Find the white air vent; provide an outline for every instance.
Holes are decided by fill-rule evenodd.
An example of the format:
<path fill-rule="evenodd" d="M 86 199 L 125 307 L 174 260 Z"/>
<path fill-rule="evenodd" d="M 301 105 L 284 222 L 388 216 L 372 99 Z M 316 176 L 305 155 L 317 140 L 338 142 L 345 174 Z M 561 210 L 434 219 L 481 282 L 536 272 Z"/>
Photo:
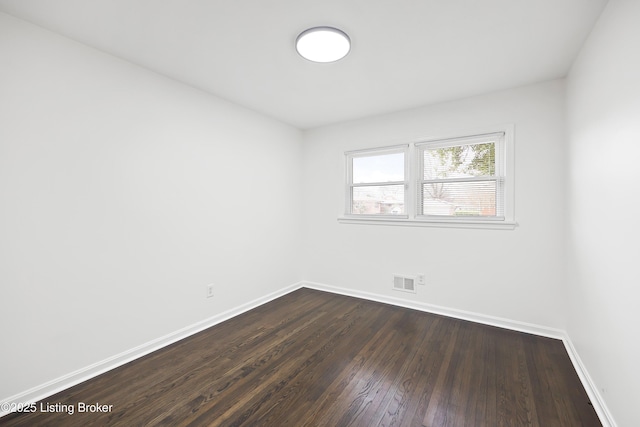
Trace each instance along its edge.
<path fill-rule="evenodd" d="M 395 290 L 416 293 L 416 281 L 414 277 L 408 276 L 394 275 L 393 288 Z"/>

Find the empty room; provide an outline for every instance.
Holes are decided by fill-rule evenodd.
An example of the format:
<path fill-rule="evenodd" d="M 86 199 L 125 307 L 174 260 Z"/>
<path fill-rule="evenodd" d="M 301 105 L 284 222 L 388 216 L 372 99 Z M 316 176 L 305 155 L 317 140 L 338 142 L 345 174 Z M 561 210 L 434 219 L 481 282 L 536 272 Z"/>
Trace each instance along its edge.
<path fill-rule="evenodd" d="M 0 0 L 0 384 L 0 426 L 170 425 L 245 426 L 640 426 L 638 311 L 640 207 L 640 0 L 325 0 L 91 0 Z"/>

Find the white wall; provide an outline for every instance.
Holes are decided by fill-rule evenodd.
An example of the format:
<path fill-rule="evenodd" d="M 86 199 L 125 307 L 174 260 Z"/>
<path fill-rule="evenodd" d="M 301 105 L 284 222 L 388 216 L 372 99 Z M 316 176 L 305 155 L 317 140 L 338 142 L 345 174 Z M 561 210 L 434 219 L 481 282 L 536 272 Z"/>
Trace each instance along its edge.
<path fill-rule="evenodd" d="M 308 131 L 304 134 L 305 250 L 305 280 L 387 296 L 396 297 L 556 328 L 564 329 L 563 315 L 565 254 L 563 225 L 564 205 L 564 81 L 555 81 L 521 88 Z M 520 224 L 514 231 L 338 224 L 337 218 L 344 210 L 343 153 L 348 150 L 391 145 L 421 137 L 509 123 L 515 124 L 516 221 Z M 427 286 L 420 287 L 417 295 L 393 291 L 391 277 L 393 273 L 410 274 L 427 273 Z"/>
<path fill-rule="evenodd" d="M 0 288 L 2 333 L 0 355 L 0 400 L 18 393 L 299 281 L 300 181 L 301 148 L 299 131 L 181 84 L 0 13 Z M 216 283 L 216 298 L 205 299 L 205 284 Z"/>
<path fill-rule="evenodd" d="M 569 271 L 569 301 L 568 332 L 583 362 L 620 427 L 638 425 L 638 411 L 640 375 L 638 329 L 640 325 L 639 293 L 640 275 L 638 271 L 640 232 L 638 217 L 640 210 L 640 48 L 640 2 L 629 0 L 611 0 L 573 66 L 568 79 L 568 117 L 569 147 L 568 218 L 570 264 Z"/>

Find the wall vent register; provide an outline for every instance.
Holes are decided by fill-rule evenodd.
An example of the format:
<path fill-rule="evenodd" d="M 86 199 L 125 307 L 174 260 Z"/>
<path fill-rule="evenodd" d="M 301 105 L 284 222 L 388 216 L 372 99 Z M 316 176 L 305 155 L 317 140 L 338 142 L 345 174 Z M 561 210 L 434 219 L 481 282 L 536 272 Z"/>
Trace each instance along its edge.
<path fill-rule="evenodd" d="M 407 276 L 394 275 L 393 280 L 393 289 L 396 290 L 414 293 L 416 293 L 416 278 Z"/>

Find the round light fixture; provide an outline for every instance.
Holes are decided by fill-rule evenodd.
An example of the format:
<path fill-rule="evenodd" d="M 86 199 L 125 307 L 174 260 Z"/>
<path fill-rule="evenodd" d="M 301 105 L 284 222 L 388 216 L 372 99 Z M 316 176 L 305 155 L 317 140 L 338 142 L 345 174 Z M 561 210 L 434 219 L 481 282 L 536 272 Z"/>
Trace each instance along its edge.
<path fill-rule="evenodd" d="M 343 31 L 330 27 L 314 27 L 304 31 L 296 38 L 296 50 L 302 57 L 310 61 L 324 63 L 333 62 L 341 59 L 349 53 L 351 44 L 350 39 Z"/>

